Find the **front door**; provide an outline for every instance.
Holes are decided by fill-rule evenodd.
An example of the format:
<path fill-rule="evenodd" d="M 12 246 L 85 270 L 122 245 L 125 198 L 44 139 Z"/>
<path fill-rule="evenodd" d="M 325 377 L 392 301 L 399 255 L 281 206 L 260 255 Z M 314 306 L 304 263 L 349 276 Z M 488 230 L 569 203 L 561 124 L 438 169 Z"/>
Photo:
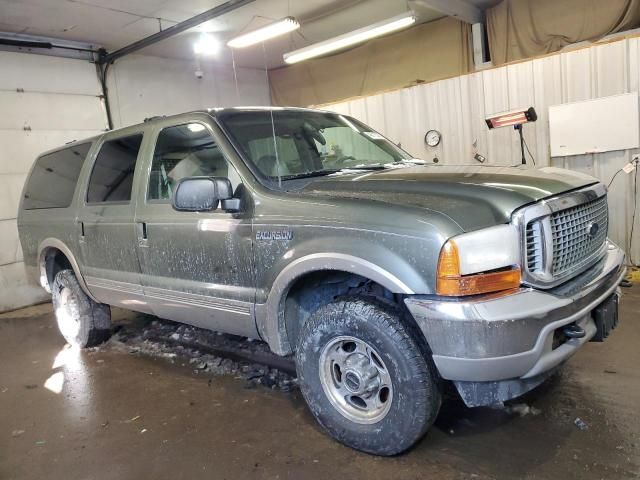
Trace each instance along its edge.
<path fill-rule="evenodd" d="M 251 220 L 245 213 L 230 213 L 220 210 L 203 213 L 174 211 L 169 200 L 179 179 L 189 176 L 212 176 L 229 178 L 236 192 L 242 190 L 242 182 L 232 164 L 224 157 L 209 126 L 197 121 L 178 124 L 160 124 L 157 128 L 155 145 L 149 167 L 146 185 L 140 189 L 136 210 L 139 258 L 141 263 L 143 289 L 153 311 L 157 316 L 206 328 L 247 336 L 257 336 L 253 314 L 255 296 L 252 249 Z"/>
<path fill-rule="evenodd" d="M 92 294 L 101 302 L 141 311 L 147 311 L 140 281 L 140 266 L 135 246 L 137 241 L 134 219 L 135 210 L 134 193 L 135 178 L 139 175 L 136 171 L 143 138 L 143 132 L 135 132 L 128 135 L 114 136 L 107 136 L 100 145 L 91 170 L 86 191 L 78 217 L 78 233 L 85 280 Z"/>

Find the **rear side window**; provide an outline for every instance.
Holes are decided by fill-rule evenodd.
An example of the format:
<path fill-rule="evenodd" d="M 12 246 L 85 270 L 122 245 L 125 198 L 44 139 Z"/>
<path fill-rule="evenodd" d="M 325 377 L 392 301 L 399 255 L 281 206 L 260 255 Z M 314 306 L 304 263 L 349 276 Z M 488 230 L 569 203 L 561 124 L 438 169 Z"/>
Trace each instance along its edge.
<path fill-rule="evenodd" d="M 53 153 L 42 156 L 36 160 L 35 165 L 26 185 L 24 195 L 23 206 L 24 210 L 59 208 L 65 208 L 71 205 L 75 189 L 83 163 L 91 147 L 91 143 L 83 143 L 66 148 Z"/>
<path fill-rule="evenodd" d="M 87 195 L 87 203 L 118 202 L 129 202 L 131 199 L 133 180 L 137 156 L 142 142 L 142 133 L 108 141 L 103 144 L 98 154 L 90 177 Z"/>

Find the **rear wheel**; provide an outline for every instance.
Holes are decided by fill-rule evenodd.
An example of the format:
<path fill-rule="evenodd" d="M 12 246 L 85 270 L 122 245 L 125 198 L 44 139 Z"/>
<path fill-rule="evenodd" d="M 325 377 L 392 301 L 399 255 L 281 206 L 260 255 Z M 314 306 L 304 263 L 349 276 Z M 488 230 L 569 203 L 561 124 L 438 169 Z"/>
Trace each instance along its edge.
<path fill-rule="evenodd" d="M 350 298 L 330 303 L 317 310 L 304 326 L 300 335 L 296 353 L 296 363 L 301 390 L 314 416 L 330 435 L 348 446 L 370 453 L 381 455 L 394 455 L 408 449 L 424 435 L 435 419 L 442 401 L 435 368 L 422 352 L 412 331 L 401 322 L 399 312 L 373 300 L 362 298 Z"/>
<path fill-rule="evenodd" d="M 69 269 L 58 271 L 55 277 L 52 288 L 52 299 L 58 327 L 60 332 L 69 344 L 83 348 L 95 346 L 107 340 L 111 334 L 111 321 L 110 306 L 98 303 L 87 296 L 80 286 L 74 272 Z"/>

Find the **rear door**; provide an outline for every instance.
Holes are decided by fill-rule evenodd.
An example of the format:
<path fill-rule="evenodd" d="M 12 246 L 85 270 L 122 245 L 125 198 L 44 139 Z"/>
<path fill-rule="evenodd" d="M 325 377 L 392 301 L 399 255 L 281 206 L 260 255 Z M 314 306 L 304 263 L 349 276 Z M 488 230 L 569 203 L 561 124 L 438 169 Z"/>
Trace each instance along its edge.
<path fill-rule="evenodd" d="M 140 280 L 140 265 L 136 249 L 137 237 L 134 221 L 136 180 L 140 174 L 138 170 L 143 143 L 143 131 L 136 130 L 121 134 L 105 135 L 97 150 L 85 190 L 85 194 L 78 215 L 78 232 L 85 280 L 91 292 L 99 301 L 135 310 L 147 311 Z"/>
<path fill-rule="evenodd" d="M 142 282 L 146 298 L 157 316 L 206 328 L 253 337 L 257 336 L 253 314 L 255 296 L 252 245 L 251 215 L 246 208 L 238 213 L 229 213 L 220 209 L 204 213 L 175 211 L 171 205 L 171 197 L 179 179 L 189 176 L 212 176 L 229 178 L 236 194 L 241 197 L 244 191 L 242 181 L 236 169 L 219 148 L 219 143 L 207 121 L 186 117 L 181 121 L 167 121 L 156 126 L 151 143 L 146 176 L 138 193 L 136 216 L 139 255 L 142 271 Z"/>

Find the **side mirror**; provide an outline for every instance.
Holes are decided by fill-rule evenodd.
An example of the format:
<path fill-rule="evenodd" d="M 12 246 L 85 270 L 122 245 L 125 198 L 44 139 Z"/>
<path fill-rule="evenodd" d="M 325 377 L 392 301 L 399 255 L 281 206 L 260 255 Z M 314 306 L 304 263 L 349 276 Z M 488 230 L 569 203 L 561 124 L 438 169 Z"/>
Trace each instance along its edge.
<path fill-rule="evenodd" d="M 202 212 L 212 211 L 218 208 L 219 203 L 231 200 L 233 196 L 233 190 L 229 179 L 220 177 L 185 177 L 179 181 L 172 197 L 172 205 L 174 209 L 179 211 Z"/>

